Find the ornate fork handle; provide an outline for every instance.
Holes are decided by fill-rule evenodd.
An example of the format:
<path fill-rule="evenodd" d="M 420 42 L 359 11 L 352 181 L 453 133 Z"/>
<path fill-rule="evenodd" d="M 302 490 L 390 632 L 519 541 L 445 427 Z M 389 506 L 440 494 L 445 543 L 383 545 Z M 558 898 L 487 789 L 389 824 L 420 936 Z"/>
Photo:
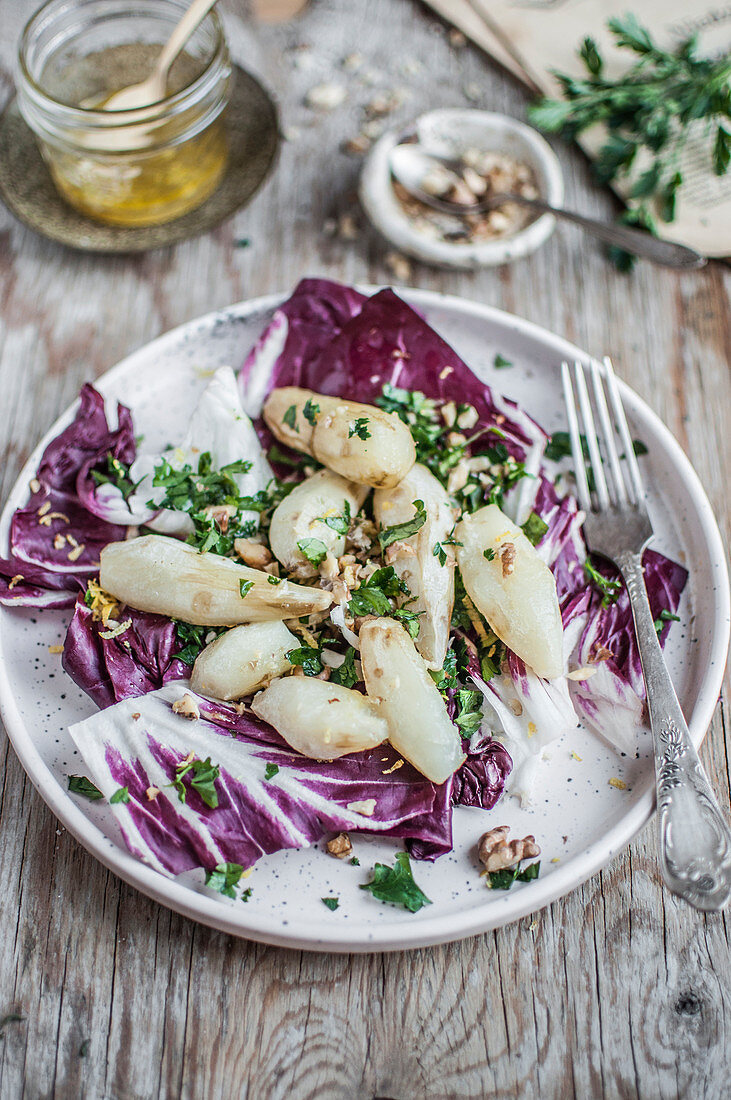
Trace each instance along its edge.
<path fill-rule="evenodd" d="M 648 710 L 654 743 L 657 800 L 660 834 L 660 857 L 663 876 L 668 888 L 700 910 L 721 910 L 731 898 L 731 830 L 720 809 L 695 750 L 663 657 L 646 592 L 640 554 L 627 552 L 615 558 L 628 588 L 647 693 Z"/>

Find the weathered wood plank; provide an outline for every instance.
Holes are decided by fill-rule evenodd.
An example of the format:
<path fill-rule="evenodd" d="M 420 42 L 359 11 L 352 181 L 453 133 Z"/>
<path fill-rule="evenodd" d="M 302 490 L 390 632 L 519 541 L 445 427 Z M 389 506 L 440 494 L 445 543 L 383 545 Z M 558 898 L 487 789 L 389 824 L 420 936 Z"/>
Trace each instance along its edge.
<path fill-rule="evenodd" d="M 0 747 L 0 1015 L 15 1010 L 26 1019 L 6 1025 L 0 1043 L 0 1096 L 361 1098 L 482 1097 L 725 1097 L 731 1065 L 729 917 L 696 915 L 661 891 L 656 874 L 654 825 L 601 874 L 533 918 L 460 944 L 392 956 L 341 957 L 276 950 L 232 939 L 164 910 L 106 873 L 55 821 L 26 779 L 3 733 Z M 351 281 L 390 282 L 385 245 L 362 222 L 354 196 L 360 162 L 340 151 L 376 90 L 405 85 L 412 93 L 397 117 L 405 119 L 422 107 L 466 102 L 465 87 L 487 108 L 523 114 L 524 91 L 474 51 L 451 49 L 439 23 L 413 2 L 320 0 L 291 24 L 253 28 L 231 0 L 223 6 L 234 54 L 276 90 L 287 135 L 277 172 L 250 206 L 207 237 L 141 257 L 86 257 L 34 237 L 0 208 L 0 490 L 5 496 L 30 448 L 82 384 L 157 334 L 190 318 L 248 296 L 289 288 L 301 275 L 316 272 Z M 611 351 L 618 369 L 664 419 L 698 468 L 727 538 L 731 531 L 726 485 L 730 468 L 729 271 L 718 264 L 699 274 L 682 276 L 643 265 L 629 280 L 611 270 L 594 244 L 565 227 L 531 260 L 476 275 L 441 273 L 414 263 L 410 282 L 498 305 L 565 335 L 598 355 Z M 616 209 L 613 198 L 593 185 L 584 157 L 559 144 L 570 203 L 607 217 Z M 341 58 L 357 50 L 364 56 L 363 71 L 349 77 L 349 98 L 337 112 L 317 116 L 302 104 L 307 88 L 325 79 L 344 80 Z M 13 46 L 36 0 L 0 0 L 0 89 L 10 89 Z M 720 709 L 702 753 L 723 798 L 729 790 L 729 730 Z M 354 242 L 322 234 L 325 221 L 352 212 L 363 228 Z M 232 247 L 247 236 L 250 248 Z"/>

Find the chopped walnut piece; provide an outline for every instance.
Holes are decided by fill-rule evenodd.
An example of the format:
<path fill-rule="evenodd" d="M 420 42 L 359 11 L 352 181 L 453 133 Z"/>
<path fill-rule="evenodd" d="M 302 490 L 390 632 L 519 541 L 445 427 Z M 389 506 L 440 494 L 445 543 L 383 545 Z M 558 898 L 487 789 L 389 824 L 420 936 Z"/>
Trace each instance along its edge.
<path fill-rule="evenodd" d="M 15 574 L 11 579 L 8 585 L 8 589 L 11 590 L 17 585 L 22 582 L 24 578 L 22 574 Z"/>
<path fill-rule="evenodd" d="M 328 853 L 336 858 L 343 859 L 352 854 L 352 844 L 347 833 L 342 832 L 327 842 L 326 847 Z"/>
<path fill-rule="evenodd" d="M 160 789 L 153 786 L 151 786 L 146 789 L 146 796 L 149 801 L 153 801 L 157 798 L 160 793 Z"/>
<path fill-rule="evenodd" d="M 175 701 L 172 705 L 173 712 L 182 716 L 190 720 L 196 720 L 200 718 L 200 709 L 196 701 L 193 696 L 186 692 L 181 699 Z"/>
<path fill-rule="evenodd" d="M 389 565 L 399 558 L 410 555 L 413 556 L 416 552 L 414 547 L 402 540 L 397 540 L 388 546 L 385 552 L 385 560 L 387 565 Z"/>
<path fill-rule="evenodd" d="M 255 538 L 238 538 L 234 540 L 234 550 L 245 564 L 253 568 L 263 569 L 272 562 L 272 554 L 268 548 Z"/>
<path fill-rule="evenodd" d="M 500 557 L 502 568 L 502 576 L 506 577 L 514 572 L 514 566 L 516 554 L 515 545 L 511 542 L 505 542 L 501 550 Z"/>
<path fill-rule="evenodd" d="M 500 826 L 486 832 L 480 839 L 478 846 L 478 856 L 488 872 L 494 872 L 517 866 L 522 860 L 533 858 L 540 855 L 540 848 L 535 842 L 534 836 L 529 835 L 521 839 L 508 840 L 509 826 Z"/>
<path fill-rule="evenodd" d="M 597 643 L 593 653 L 589 655 L 588 660 L 589 663 L 595 663 L 608 660 L 614 657 L 613 652 L 609 649 L 602 645 Z"/>

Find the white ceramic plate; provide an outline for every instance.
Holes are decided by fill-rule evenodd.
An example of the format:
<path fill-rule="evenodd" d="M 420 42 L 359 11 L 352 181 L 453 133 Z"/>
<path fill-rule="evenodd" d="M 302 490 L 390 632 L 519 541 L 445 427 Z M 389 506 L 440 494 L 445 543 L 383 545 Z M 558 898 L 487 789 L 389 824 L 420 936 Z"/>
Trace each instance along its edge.
<path fill-rule="evenodd" d="M 376 901 L 358 885 L 368 880 L 375 860 L 393 862 L 395 843 L 354 837 L 359 868 L 331 859 L 320 847 L 279 853 L 258 862 L 246 883 L 254 889 L 247 905 L 204 892 L 201 873 L 172 881 L 133 858 L 125 849 L 108 807 L 67 794 L 67 774 L 84 770 L 66 726 L 94 712 L 94 706 L 62 672 L 59 655 L 49 654 L 49 647 L 63 641 L 68 613 L 13 610 L 0 614 L 0 708 L 16 752 L 33 783 L 58 818 L 88 850 L 123 879 L 174 910 L 230 933 L 277 945 L 336 951 L 390 950 L 434 944 L 464 937 L 513 921 L 566 894 L 608 862 L 644 826 L 653 809 L 653 767 L 648 744 L 638 760 L 622 759 L 582 730 L 555 749 L 544 770 L 545 788 L 531 812 L 507 798 L 491 813 L 463 808 L 455 811 L 455 851 L 432 864 L 414 862 L 415 878 L 434 903 L 415 915 Z M 643 460 L 658 548 L 686 564 L 691 576 L 679 611 L 683 621 L 672 628 L 666 656 L 695 742 L 700 743 L 713 714 L 724 668 L 729 626 L 729 588 L 721 540 L 701 483 L 670 433 L 632 391 L 622 390 L 634 434 L 648 443 L 649 455 Z M 121 400 L 132 407 L 136 428 L 149 446 L 175 439 L 205 382 L 204 371 L 226 364 L 238 366 L 280 299 L 268 298 L 242 304 L 184 325 L 134 353 L 97 383 L 108 398 Z M 403 293 L 486 381 L 519 401 L 550 433 L 565 425 L 557 368 L 562 358 L 586 357 L 568 343 L 527 322 L 488 307 L 413 289 Z M 543 849 L 541 878 L 506 892 L 487 890 L 474 855 L 476 841 L 487 826 L 505 823 L 519 836 L 533 832 Z M 24 501 L 43 446 L 72 418 L 71 408 L 57 422 L 30 458 L 8 500 L 0 524 L 1 545 L 6 545 L 11 512 Z M 491 364 L 498 351 L 516 365 L 496 372 Z M 338 895 L 340 908 L 332 913 L 320 899 Z M 608 783 L 613 776 L 626 781 L 626 791 Z"/>

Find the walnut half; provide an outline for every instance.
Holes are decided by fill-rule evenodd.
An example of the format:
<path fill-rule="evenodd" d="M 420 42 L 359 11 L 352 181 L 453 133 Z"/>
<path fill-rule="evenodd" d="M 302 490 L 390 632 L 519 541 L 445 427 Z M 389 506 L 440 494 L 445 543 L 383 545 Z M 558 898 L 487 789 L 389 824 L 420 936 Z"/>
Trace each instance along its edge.
<path fill-rule="evenodd" d="M 485 833 L 481 838 L 478 845 L 478 856 L 488 872 L 494 872 L 513 867 L 522 861 L 540 855 L 540 847 L 535 843 L 535 839 L 531 834 L 522 839 L 508 840 L 509 826 L 499 826 Z"/>
<path fill-rule="evenodd" d="M 326 847 L 328 853 L 333 856 L 340 859 L 344 859 L 352 853 L 352 846 L 348 833 L 342 832 L 327 842 Z"/>

